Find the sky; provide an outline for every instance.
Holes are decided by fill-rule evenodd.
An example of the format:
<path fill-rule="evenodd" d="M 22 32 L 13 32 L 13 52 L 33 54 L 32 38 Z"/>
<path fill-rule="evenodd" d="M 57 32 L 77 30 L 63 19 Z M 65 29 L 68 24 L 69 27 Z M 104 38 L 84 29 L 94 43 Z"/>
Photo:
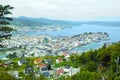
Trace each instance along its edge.
<path fill-rule="evenodd" d="M 66 20 L 88 20 L 96 18 L 101 19 L 101 17 L 115 17 L 120 16 L 120 0 L 0 0 L 0 4 L 7 5 L 5 4 L 9 4 L 14 7 L 14 11 L 13 9 L 12 14 L 13 12 L 12 16 L 15 17 L 23 16 L 32 17 L 41 17 L 53 19 Z"/>

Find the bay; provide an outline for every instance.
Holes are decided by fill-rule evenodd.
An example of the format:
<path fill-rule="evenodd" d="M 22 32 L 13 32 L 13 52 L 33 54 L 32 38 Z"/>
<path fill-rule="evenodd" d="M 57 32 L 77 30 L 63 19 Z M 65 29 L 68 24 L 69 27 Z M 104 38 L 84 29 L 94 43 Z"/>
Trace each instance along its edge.
<path fill-rule="evenodd" d="M 57 31 L 48 31 L 42 32 L 36 31 L 38 32 L 33 31 L 25 32 L 25 35 L 34 36 L 36 36 L 40 34 L 47 34 L 53 36 L 72 36 L 78 34 L 82 34 L 86 32 L 107 32 L 109 35 L 111 39 L 109 40 L 112 42 L 116 42 L 120 40 L 120 26 L 114 27 L 116 26 L 111 27 L 113 26 L 107 26 L 93 25 L 83 25 L 81 26 L 74 26 L 71 28 L 69 28 Z"/>
<path fill-rule="evenodd" d="M 84 46 L 75 48 L 75 50 L 80 50 L 82 52 L 87 51 L 92 49 L 96 49 L 102 46 L 104 44 L 102 43 L 109 42 L 115 42 L 120 41 L 120 26 L 108 26 L 94 25 L 89 25 L 83 24 L 85 25 L 77 26 L 73 26 L 72 28 L 68 28 L 58 31 L 52 31 L 38 32 L 31 32 L 33 31 L 24 33 L 30 36 L 35 36 L 41 34 L 47 34 L 53 36 L 72 36 L 78 34 L 82 34 L 86 32 L 107 32 L 109 34 L 110 40 L 97 42 L 92 43 Z"/>
<path fill-rule="evenodd" d="M 79 34 L 82 34 L 86 32 L 107 32 L 109 34 L 110 40 L 102 41 L 98 42 L 94 42 L 90 44 L 83 46 L 74 48 L 74 50 L 77 50 L 81 52 L 83 52 L 93 49 L 91 50 L 96 49 L 102 46 L 104 44 L 102 43 L 109 42 L 115 42 L 120 41 L 120 26 L 108 26 L 94 25 L 89 25 L 83 24 L 85 25 L 78 26 L 74 26 L 70 28 L 66 28 L 62 30 L 56 31 L 46 31 L 42 32 L 38 31 L 37 32 L 33 31 L 29 31 L 24 33 L 24 35 L 33 36 L 37 36 L 41 34 L 48 34 L 48 35 L 57 37 L 58 36 L 71 36 Z M 1 54 L 0 57 L 1 58 L 5 57 L 5 55 Z M 20 33 L 19 31 L 18 33 Z"/>

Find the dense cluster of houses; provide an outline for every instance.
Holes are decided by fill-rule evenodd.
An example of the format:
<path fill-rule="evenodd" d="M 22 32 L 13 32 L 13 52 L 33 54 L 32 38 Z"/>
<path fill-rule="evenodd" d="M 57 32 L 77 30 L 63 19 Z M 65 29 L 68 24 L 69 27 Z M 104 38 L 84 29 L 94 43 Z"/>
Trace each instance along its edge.
<path fill-rule="evenodd" d="M 7 40 L 3 43 L 9 46 L 7 47 L 10 48 L 14 48 L 13 50 L 7 51 L 5 53 L 6 57 L 0 59 L 4 61 L 3 63 L 0 63 L 0 67 L 8 67 L 12 65 L 20 66 L 18 67 L 20 68 L 24 65 L 26 66 L 22 69 L 22 73 L 26 75 L 31 74 L 35 74 L 36 77 L 38 77 L 41 75 L 42 75 L 49 78 L 56 78 L 62 75 L 63 76 L 70 76 L 76 74 L 78 71 L 79 73 L 79 68 L 75 68 L 69 65 L 59 66 L 61 67 L 55 67 L 55 64 L 60 64 L 61 63 L 65 60 L 66 62 L 69 61 L 70 56 L 71 52 L 68 52 L 72 49 L 76 47 L 81 46 L 88 44 L 92 42 L 100 41 L 101 40 L 105 40 L 109 39 L 109 35 L 106 33 L 98 32 L 100 33 L 88 33 L 80 34 L 70 37 L 63 37 L 61 36 L 54 38 L 47 35 L 42 35 L 34 37 L 26 36 L 20 36 L 12 37 L 11 40 Z M 8 71 L 9 74 L 14 76 L 17 78 L 21 77 L 19 74 L 19 70 Z M 53 64 L 53 59 L 45 59 L 42 57 L 46 56 L 47 55 L 54 57 L 59 56 L 54 61 L 55 63 L 54 62 Z M 26 58 L 35 58 L 34 61 L 29 60 L 31 61 L 26 60 Z M 13 59 L 15 58 L 19 58 L 19 59 L 16 63 Z"/>
<path fill-rule="evenodd" d="M 25 59 L 27 58 L 23 57 L 19 58 L 20 59 L 16 62 L 13 60 L 12 59 L 16 58 L 16 54 L 14 52 L 13 54 L 9 53 L 9 54 L 7 53 L 8 58 L 5 60 L 3 64 L 0 64 L 1 67 L 8 67 L 12 65 L 16 65 L 20 67 L 22 67 L 22 65 L 25 65 L 25 67 L 22 71 L 22 73 L 26 75 L 30 74 L 34 74 L 36 78 L 37 76 L 38 78 L 41 74 L 42 75 L 49 78 L 53 77 L 51 78 L 56 78 L 60 76 L 70 76 L 76 74 L 78 71 L 79 73 L 79 68 L 74 68 L 69 65 L 63 66 L 61 66 L 57 68 L 55 66 L 53 63 L 53 60 L 48 58 L 49 59 L 45 59 L 41 57 L 39 57 L 35 58 L 32 62 Z M 54 62 L 56 63 L 54 64 L 59 64 L 63 62 L 63 60 L 64 58 L 67 62 L 69 59 L 70 55 L 65 52 L 64 52 L 60 55 L 58 55 L 60 56 L 56 58 Z M 23 77 L 19 75 L 19 70 L 15 70 L 11 71 L 8 71 L 9 74 L 17 78 L 21 78 Z"/>
<path fill-rule="evenodd" d="M 70 53 L 72 53 L 71 49 L 72 50 L 77 47 L 83 46 L 97 41 L 97 42 L 101 40 L 105 40 L 109 39 L 109 35 L 106 33 L 99 32 L 97 33 L 88 33 L 80 34 L 69 37 L 64 36 L 52 37 L 48 35 L 31 36 L 14 36 L 10 38 L 12 39 L 8 40 L 5 40 L 1 43 L 5 43 L 3 44 L 6 45 L 7 48 L 17 48 L 21 49 L 22 47 L 22 50 L 19 50 L 20 51 L 16 53 L 20 53 L 19 56 L 21 53 L 21 52 L 24 48 L 24 52 L 27 54 L 23 54 L 27 57 L 33 57 L 33 56 L 35 57 L 49 55 L 47 54 L 51 55 L 56 56 L 56 54 L 58 54 L 63 50 L 65 49 L 66 50 L 70 51 Z M 78 50 L 77 52 L 79 52 Z"/>

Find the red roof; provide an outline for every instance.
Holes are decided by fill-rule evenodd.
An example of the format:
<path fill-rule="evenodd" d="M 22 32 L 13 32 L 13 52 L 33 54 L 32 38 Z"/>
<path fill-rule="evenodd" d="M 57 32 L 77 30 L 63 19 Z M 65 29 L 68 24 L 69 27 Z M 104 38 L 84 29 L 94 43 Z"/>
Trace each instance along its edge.
<path fill-rule="evenodd" d="M 42 68 L 46 67 L 46 64 L 42 63 L 38 65 L 41 69 Z"/>
<path fill-rule="evenodd" d="M 38 64 L 42 62 L 42 58 L 39 58 L 33 61 L 35 62 L 33 63 Z"/>
<path fill-rule="evenodd" d="M 61 59 L 59 56 L 58 61 L 62 61 L 62 57 Z"/>
<path fill-rule="evenodd" d="M 56 71 L 56 75 L 59 75 L 64 73 L 64 70 L 62 69 L 60 69 Z"/>

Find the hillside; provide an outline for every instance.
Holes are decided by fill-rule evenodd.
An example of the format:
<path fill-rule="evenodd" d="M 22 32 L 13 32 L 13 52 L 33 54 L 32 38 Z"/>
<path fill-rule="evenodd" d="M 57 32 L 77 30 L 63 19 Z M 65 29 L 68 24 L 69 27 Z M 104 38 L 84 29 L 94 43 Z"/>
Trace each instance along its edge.
<path fill-rule="evenodd" d="M 111 21 L 69 21 L 59 20 L 55 20 L 44 18 L 33 18 L 21 16 L 22 17 L 14 18 L 14 19 L 11 23 L 11 25 L 23 27 L 25 26 L 30 27 L 41 26 L 45 25 L 45 26 L 49 25 L 54 26 L 79 26 L 83 24 L 94 25 L 109 26 L 120 26 L 120 21 L 119 20 L 117 21 L 118 20 L 114 21 L 115 20 Z"/>
<path fill-rule="evenodd" d="M 53 20 L 45 18 L 32 18 L 21 16 L 23 17 L 14 18 L 14 19 L 11 23 L 12 25 L 17 26 L 26 26 L 30 27 L 37 26 L 49 25 L 53 25 L 56 26 L 54 25 L 68 26 L 72 26 L 81 25 L 81 23 L 79 22 L 65 21 L 57 20 Z"/>
<path fill-rule="evenodd" d="M 69 65 L 73 65 L 75 67 L 80 67 L 80 72 L 79 72 L 76 74 L 70 77 L 64 78 L 66 77 L 59 77 L 59 80 L 120 80 L 120 59 L 119 61 L 120 53 L 119 55 L 120 51 L 120 42 L 116 43 L 115 43 L 110 46 L 106 46 L 105 44 L 102 48 L 96 50 L 92 50 L 84 53 L 80 55 L 76 55 L 76 54 L 71 55 L 69 63 L 67 61 L 66 64 Z M 66 65 L 61 65 L 64 66 Z M 63 64 L 62 62 L 61 64 Z M 72 64 L 69 64 L 70 63 Z"/>

